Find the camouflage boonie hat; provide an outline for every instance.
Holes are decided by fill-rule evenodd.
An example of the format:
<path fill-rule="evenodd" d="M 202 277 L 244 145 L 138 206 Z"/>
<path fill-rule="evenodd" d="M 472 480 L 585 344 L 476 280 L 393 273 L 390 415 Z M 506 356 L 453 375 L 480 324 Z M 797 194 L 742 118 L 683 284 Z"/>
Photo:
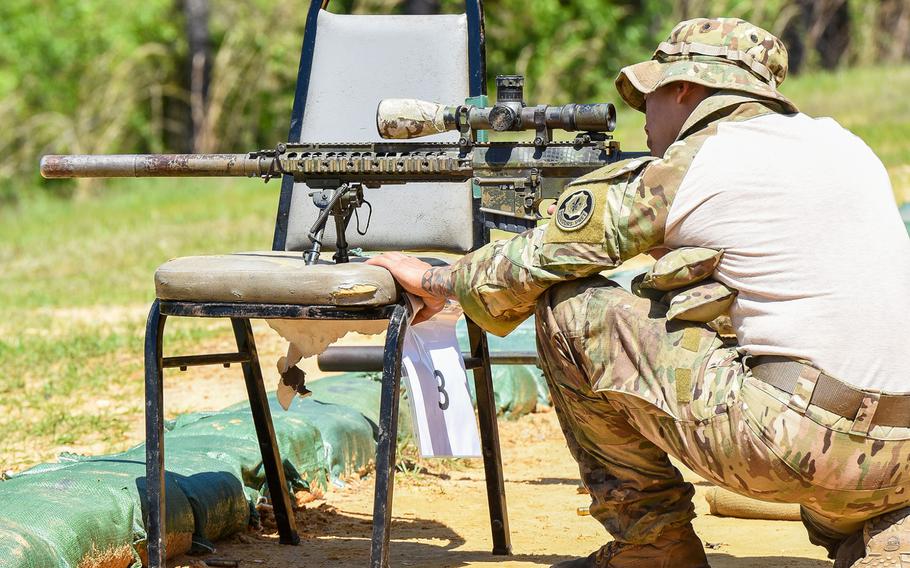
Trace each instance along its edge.
<path fill-rule="evenodd" d="M 740 19 L 728 18 L 697 18 L 679 23 L 673 30 L 668 39 L 660 44 L 650 60 L 623 68 L 615 82 L 619 94 L 634 109 L 644 112 L 646 95 L 667 84 L 678 81 L 688 81 L 712 88 L 742 91 L 783 102 L 792 112 L 797 108 L 776 89 L 786 78 L 788 67 L 788 55 L 785 47 L 779 39 L 765 30 Z"/>

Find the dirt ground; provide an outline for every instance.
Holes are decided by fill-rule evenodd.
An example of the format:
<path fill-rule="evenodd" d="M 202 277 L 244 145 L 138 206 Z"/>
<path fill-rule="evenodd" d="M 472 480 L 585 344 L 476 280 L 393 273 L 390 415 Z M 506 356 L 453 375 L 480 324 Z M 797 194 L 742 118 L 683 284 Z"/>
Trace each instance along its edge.
<path fill-rule="evenodd" d="M 491 541 L 481 460 L 446 460 L 422 461 L 424 472 L 399 472 L 396 477 L 390 565 L 418 567 L 479 567 L 497 564 L 506 567 L 545 567 L 565 559 L 586 555 L 603 544 L 609 536 L 590 516 L 579 516 L 576 509 L 587 506 L 590 498 L 578 492 L 578 471 L 568 452 L 553 411 L 528 415 L 516 421 L 499 421 L 513 555 L 508 557 L 490 555 Z M 278 545 L 275 530 L 252 531 L 215 544 L 219 550 L 205 557 L 182 557 L 168 563 L 176 568 L 205 568 L 204 559 L 237 561 L 239 567 L 306 568 L 366 566 L 369 556 L 374 476 L 369 475 L 328 491 L 324 497 L 307 504 L 296 512 L 301 544 L 297 547 Z M 810 545 L 799 522 L 747 520 L 710 516 L 704 495 L 711 487 L 691 473 L 686 477 L 697 485 L 695 530 L 709 546 L 708 556 L 713 568 L 820 568 L 830 566 L 822 549 Z M 219 409 L 247 398 L 239 368 L 235 366 L 229 371 L 216 367 L 191 368 L 187 373 L 172 371 L 165 374 L 165 407 L 167 416 L 207 409 Z M 287 344 L 263 322 L 253 322 L 266 388 L 273 389 L 279 379 L 274 362 L 283 354 Z M 139 419 L 125 442 L 134 443 L 143 440 L 143 422 Z M 229 342 L 219 341 L 212 345 L 199 345 L 200 352 L 230 349 Z M 347 336 L 341 344 L 374 343 L 375 337 Z M 314 357 L 300 364 L 311 376 L 318 376 Z"/>
<path fill-rule="evenodd" d="M 589 497 L 578 492 L 577 469 L 568 452 L 553 412 L 532 414 L 513 422 L 500 422 L 504 468 L 513 553 L 511 557 L 492 556 L 481 460 L 429 462 L 423 473 L 398 473 L 395 486 L 391 554 L 391 566 L 436 567 L 476 567 L 496 565 L 512 568 L 546 567 L 565 559 L 590 553 L 606 541 L 606 532 L 590 516 L 578 516 L 577 509 L 588 505 Z M 250 532 L 218 544 L 217 552 L 203 558 L 237 561 L 239 567 L 286 568 L 331 568 L 366 565 L 369 557 L 373 475 L 334 489 L 297 511 L 297 524 L 302 537 L 300 547 L 278 545 L 275 531 Z M 820 568 L 830 566 L 822 549 L 810 545 L 800 523 L 789 521 L 759 521 L 709 516 L 704 494 L 711 486 L 690 473 L 686 476 L 697 485 L 695 528 L 709 546 L 708 557 L 713 568 Z M 201 558 L 183 557 L 171 564 L 183 568 L 204 568 Z"/>
<path fill-rule="evenodd" d="M 499 421 L 513 555 L 508 557 L 490 555 L 491 541 L 481 460 L 425 460 L 423 472 L 397 472 L 393 513 L 391 565 L 418 567 L 482 567 L 496 564 L 511 568 L 547 567 L 564 559 L 586 555 L 603 544 L 609 536 L 590 516 L 579 516 L 576 509 L 588 506 L 589 497 L 578 492 L 578 471 L 568 452 L 553 412 L 531 414 L 516 421 Z M 274 530 L 252 531 L 218 543 L 216 553 L 202 557 L 182 557 L 168 563 L 175 568 L 205 568 L 204 560 L 236 560 L 239 567 L 284 568 L 365 567 L 369 557 L 374 476 L 369 476 L 348 481 L 344 487 L 330 489 L 323 498 L 308 503 L 296 513 L 302 543 L 297 547 L 279 545 Z M 686 477 L 697 485 L 695 530 L 710 547 L 707 554 L 713 568 L 820 568 L 830 566 L 822 549 L 809 544 L 800 522 L 762 521 L 710 516 L 704 495 L 711 486 L 689 472 Z M 205 409 L 219 409 L 247 398 L 239 369 L 227 371 L 218 367 L 202 367 L 183 372 L 166 372 L 165 405 L 167 416 Z M 253 322 L 267 389 L 273 389 L 278 379 L 275 363 L 287 344 L 263 322 Z M 373 343 L 376 337 L 348 336 L 340 344 Z M 300 365 L 318 377 L 314 357 Z M 136 430 L 128 437 L 142 440 L 142 421 L 137 421 Z"/>

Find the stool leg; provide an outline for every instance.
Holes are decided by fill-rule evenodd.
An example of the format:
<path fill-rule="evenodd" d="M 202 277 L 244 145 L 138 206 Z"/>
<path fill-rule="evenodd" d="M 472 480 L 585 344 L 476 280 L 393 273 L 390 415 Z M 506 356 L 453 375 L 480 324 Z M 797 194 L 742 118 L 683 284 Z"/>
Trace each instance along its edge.
<path fill-rule="evenodd" d="M 146 502 L 147 519 L 146 524 L 148 564 L 149 568 L 164 568 L 166 555 L 165 546 L 165 484 L 163 422 L 163 385 L 162 356 L 163 333 L 167 316 L 161 314 L 157 298 L 152 305 L 148 316 L 145 339 L 145 404 L 146 434 Z"/>
<path fill-rule="evenodd" d="M 285 474 L 275 436 L 274 429 L 251 325 L 248 319 L 232 318 L 231 321 L 239 353 L 249 353 L 250 361 L 242 364 L 243 372 L 267 481 L 272 501 L 273 510 L 279 532 L 279 540 L 281 544 L 297 545 L 300 541 L 287 487 Z"/>
<path fill-rule="evenodd" d="M 493 541 L 493 555 L 511 555 L 510 536 L 505 495 L 495 403 L 493 393 L 492 377 L 488 344 L 485 332 L 473 321 L 466 319 L 471 355 L 482 360 L 482 365 L 473 370 L 477 399 L 477 405 L 485 472 L 486 485 Z"/>
<path fill-rule="evenodd" d="M 388 568 L 389 547 L 397 441 L 397 431 L 400 395 L 399 397 L 402 363 L 402 354 L 405 332 L 407 328 L 407 312 L 404 306 L 398 306 L 390 319 L 385 343 L 377 452 L 370 568 Z"/>

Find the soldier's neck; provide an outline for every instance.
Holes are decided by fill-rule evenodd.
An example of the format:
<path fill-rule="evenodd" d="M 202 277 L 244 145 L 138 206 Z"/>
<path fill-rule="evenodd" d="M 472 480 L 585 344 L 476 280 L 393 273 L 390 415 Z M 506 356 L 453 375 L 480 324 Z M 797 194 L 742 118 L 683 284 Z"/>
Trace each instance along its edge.
<path fill-rule="evenodd" d="M 728 90 L 721 90 L 702 101 L 693 111 L 683 125 L 676 140 L 680 140 L 698 131 L 719 120 L 731 118 L 733 114 L 740 115 L 744 119 L 770 113 L 782 113 L 787 111 L 780 103 L 747 93 Z M 745 105 L 750 105 L 747 113 L 737 112 Z"/>

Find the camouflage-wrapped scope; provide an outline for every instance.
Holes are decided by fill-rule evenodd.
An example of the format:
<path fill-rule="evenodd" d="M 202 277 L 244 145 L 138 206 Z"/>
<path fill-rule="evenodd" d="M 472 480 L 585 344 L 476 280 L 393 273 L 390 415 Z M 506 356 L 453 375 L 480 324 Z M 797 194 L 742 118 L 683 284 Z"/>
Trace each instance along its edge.
<path fill-rule="evenodd" d="M 572 132 L 611 132 L 615 127 L 615 107 L 609 103 L 526 106 L 521 99 L 523 92 L 523 78 L 519 76 L 498 76 L 499 98 L 494 106 L 482 108 L 471 105 L 450 106 L 414 99 L 385 99 L 381 101 L 377 110 L 377 126 L 380 136 L 387 139 L 408 139 L 437 134 L 453 130 L 491 130 L 500 132 L 530 130 L 562 130 Z"/>
<path fill-rule="evenodd" d="M 561 106 L 549 106 L 523 107 L 517 112 L 511 107 L 500 105 L 484 108 L 465 105 L 459 106 L 450 106 L 414 99 L 385 99 L 380 102 L 377 112 L 377 126 L 380 136 L 386 139 L 411 139 L 460 129 L 460 122 L 465 121 L 472 130 L 512 131 L 535 130 L 541 127 L 576 132 L 612 132 L 615 127 L 615 107 L 609 103 L 585 104 L 569 104 Z"/>

